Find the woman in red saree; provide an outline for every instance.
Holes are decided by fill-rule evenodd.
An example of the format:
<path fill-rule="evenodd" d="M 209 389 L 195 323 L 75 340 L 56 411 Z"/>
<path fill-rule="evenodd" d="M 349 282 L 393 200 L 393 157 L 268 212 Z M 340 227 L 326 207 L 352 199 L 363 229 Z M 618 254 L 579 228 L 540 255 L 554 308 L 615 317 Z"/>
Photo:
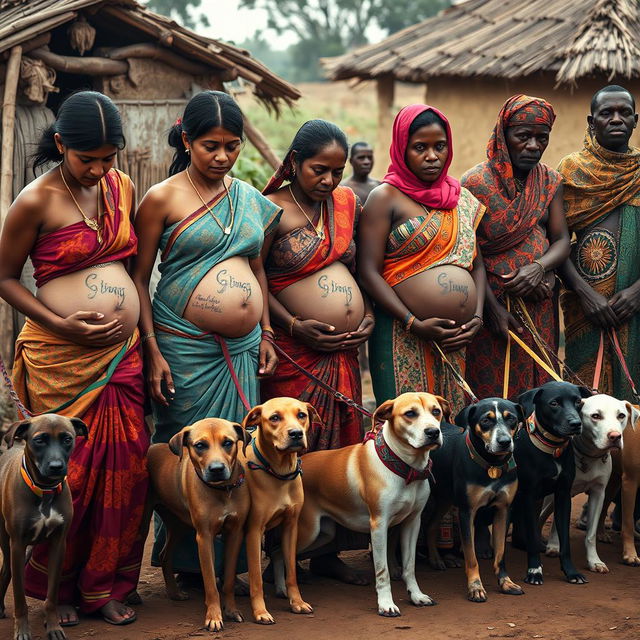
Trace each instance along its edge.
<path fill-rule="evenodd" d="M 502 396 L 508 329 L 521 331 L 521 338 L 536 352 L 541 353 L 530 332 L 522 328 L 513 306 L 521 299 L 535 328 L 544 342 L 556 353 L 558 342 L 558 310 L 554 271 L 569 256 L 569 237 L 563 209 L 563 193 L 560 174 L 539 161 L 547 146 L 555 116 L 552 106 L 545 100 L 519 94 L 508 99 L 502 108 L 487 148 L 487 160 L 467 172 L 462 179 L 462 184 L 486 206 L 486 213 L 478 227 L 477 236 L 484 260 L 487 274 L 485 309 L 486 327 L 479 332 L 467 350 L 468 382 L 480 398 Z M 550 377 L 518 346 L 511 346 L 507 397 L 514 397 L 547 381 Z M 507 312 L 507 304 L 513 312 Z"/>
<path fill-rule="evenodd" d="M 313 425 L 309 435 L 309 450 L 340 448 L 362 440 L 362 416 L 351 406 L 337 399 L 318 380 L 359 403 L 362 396 L 357 347 L 367 340 L 373 327 L 372 313 L 354 278 L 355 260 L 354 232 L 360 206 L 354 193 L 348 188 L 339 186 L 347 157 L 347 143 L 343 132 L 334 125 L 322 120 L 313 120 L 304 124 L 297 133 L 281 166 L 263 192 L 284 211 L 272 241 L 263 250 L 270 295 L 270 309 L 277 345 L 300 366 L 317 379 L 305 375 L 282 354 L 273 377 L 262 381 L 262 400 L 286 395 L 312 403 L 323 423 Z M 357 583 L 364 582 L 334 555 L 312 558 L 312 570 Z"/>
<path fill-rule="evenodd" d="M 88 426 L 88 438 L 78 438 L 68 466 L 68 479 L 75 511 L 67 540 L 59 597 L 59 617 L 63 627 L 79 623 L 75 607 L 86 613 L 98 613 L 111 624 L 125 624 L 135 621 L 135 612 L 124 603 L 137 586 L 143 547 L 138 535 L 147 488 L 145 457 L 149 441 L 144 422 L 142 364 L 137 326 L 139 306 L 136 290 L 122 263 L 136 252 L 137 242 L 130 220 L 134 202 L 133 184 L 126 175 L 112 168 L 117 150 L 125 144 L 117 108 L 106 96 L 93 92 L 81 92 L 64 101 L 53 127 L 43 134 L 36 163 L 56 159 L 62 162 L 26 187 L 12 205 L 0 241 L 0 296 L 28 317 L 17 341 L 13 375 L 14 385 L 24 405 L 34 414 L 53 412 L 81 418 Z M 37 545 L 26 567 L 25 588 L 27 595 L 42 599 L 47 595 L 47 545 Z M 29 254 L 34 266 L 38 294 L 34 297 L 19 281 L 21 269 Z"/>

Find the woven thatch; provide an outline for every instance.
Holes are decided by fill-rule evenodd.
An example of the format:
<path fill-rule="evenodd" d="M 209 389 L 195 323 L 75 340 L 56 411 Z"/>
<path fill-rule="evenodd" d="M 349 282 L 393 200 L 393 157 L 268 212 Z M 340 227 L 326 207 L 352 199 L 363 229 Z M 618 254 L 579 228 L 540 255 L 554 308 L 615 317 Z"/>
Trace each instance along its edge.
<path fill-rule="evenodd" d="M 14 46 L 33 39 L 41 34 L 75 19 L 81 10 L 88 10 L 96 20 L 103 18 L 121 24 L 122 28 L 139 34 L 140 40 L 155 41 L 176 54 L 211 68 L 211 72 L 231 72 L 254 84 L 256 96 L 266 103 L 277 108 L 280 101 L 288 103 L 301 97 L 299 91 L 292 85 L 275 75 L 247 51 L 226 43 L 200 36 L 169 19 L 149 11 L 133 0 L 0 0 L 0 53 Z"/>
<path fill-rule="evenodd" d="M 640 77 L 640 6 L 635 0 L 469 0 L 418 24 L 397 33 L 376 44 L 362 47 L 342 56 L 322 60 L 327 74 L 332 80 L 354 78 L 367 79 L 389 74 L 400 80 L 412 82 L 425 82 L 432 77 L 486 77 L 512 79 L 547 72 L 555 74 L 558 82 L 571 84 L 584 77 L 604 74 L 610 77 Z"/>

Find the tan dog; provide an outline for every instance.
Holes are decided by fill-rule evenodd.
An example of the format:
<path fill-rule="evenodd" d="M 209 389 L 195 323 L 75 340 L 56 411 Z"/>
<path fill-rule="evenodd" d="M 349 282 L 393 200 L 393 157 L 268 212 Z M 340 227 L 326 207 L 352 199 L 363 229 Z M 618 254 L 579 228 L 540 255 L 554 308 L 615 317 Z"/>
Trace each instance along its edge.
<path fill-rule="evenodd" d="M 153 444 L 148 451 L 147 466 L 151 481 L 145 521 L 147 529 L 153 507 L 160 514 L 167 529 L 166 543 L 161 555 L 162 568 L 168 595 L 173 600 L 187 600 L 187 594 L 179 589 L 171 566 L 173 549 L 180 538 L 190 527 L 195 529 L 202 575 L 204 583 L 206 612 L 205 627 L 211 631 L 221 631 L 223 627 L 223 614 L 227 618 L 241 623 L 244 619 L 236 607 L 234 589 L 237 561 L 243 537 L 243 529 L 250 505 L 249 491 L 245 483 L 245 471 L 237 458 L 239 441 L 244 447 L 250 439 L 241 425 L 223 419 L 207 418 L 185 427 L 166 443 Z M 225 563 L 222 609 L 216 583 L 213 540 L 222 531 L 225 537 Z"/>
<path fill-rule="evenodd" d="M 428 478 L 430 466 L 429 451 L 442 445 L 441 420 L 450 407 L 444 398 L 426 393 L 406 393 L 383 403 L 375 412 L 373 421 L 385 421 L 375 438 L 365 439 L 365 443 L 339 449 L 313 452 L 304 456 L 304 485 L 305 499 L 299 522 L 298 553 L 322 547 L 334 538 L 336 523 L 354 531 L 371 533 L 371 538 L 378 599 L 378 614 L 385 616 L 397 616 L 401 613 L 392 598 L 387 555 L 388 528 L 401 524 L 402 575 L 414 606 L 424 606 L 436 603 L 421 591 L 415 579 L 415 554 L 421 514 L 431 492 Z M 281 581 L 281 570 L 276 567 L 276 580 Z"/>
<path fill-rule="evenodd" d="M 265 532 L 279 525 L 282 531 L 282 548 L 286 569 L 286 591 L 292 611 L 296 613 L 312 613 L 312 607 L 303 600 L 298 587 L 296 575 L 296 542 L 298 531 L 298 519 L 304 498 L 298 453 L 307 447 L 307 431 L 314 418 L 319 419 L 315 410 L 311 405 L 292 398 L 273 398 L 252 409 L 244 421 L 245 428 L 257 426 L 253 442 L 244 453 L 248 469 L 247 476 L 251 497 L 251 510 L 247 520 L 246 535 L 251 604 L 255 621 L 261 624 L 274 624 L 274 619 L 265 607 L 261 569 L 262 538 Z"/>
<path fill-rule="evenodd" d="M 68 531 L 73 515 L 72 497 L 66 479 L 68 461 L 75 444 L 75 436 L 87 436 L 87 428 L 82 420 L 53 414 L 45 414 L 13 424 L 4 437 L 8 449 L 0 457 L 0 545 L 3 555 L 3 564 L 0 573 L 0 617 L 4 617 L 4 599 L 10 581 L 13 576 L 14 608 L 14 639 L 19 640 L 31 640 L 24 588 L 24 567 L 27 547 L 47 540 L 49 544 L 47 596 L 44 605 L 47 640 L 62 640 L 66 637 L 61 627 L 57 613 L 58 590 Z M 25 447 L 14 447 L 14 439 L 24 439 Z"/>

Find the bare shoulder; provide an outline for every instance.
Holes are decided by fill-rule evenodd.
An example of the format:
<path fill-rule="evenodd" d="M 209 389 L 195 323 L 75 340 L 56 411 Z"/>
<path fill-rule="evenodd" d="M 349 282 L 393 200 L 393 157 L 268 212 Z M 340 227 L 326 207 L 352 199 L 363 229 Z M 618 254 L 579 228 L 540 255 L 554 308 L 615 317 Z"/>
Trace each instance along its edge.
<path fill-rule="evenodd" d="M 365 211 L 371 210 L 373 208 L 377 210 L 388 208 L 389 209 L 393 207 L 397 199 L 399 191 L 393 186 L 387 183 L 382 183 L 372 189 L 367 199 L 365 206 Z"/>
<path fill-rule="evenodd" d="M 144 195 L 141 201 L 141 207 L 143 203 L 148 206 L 157 205 L 168 200 L 172 195 L 175 188 L 175 180 L 176 176 L 170 176 L 170 177 L 150 187 Z"/>
<path fill-rule="evenodd" d="M 40 176 L 23 188 L 14 201 L 9 210 L 9 216 L 13 219 L 19 219 L 29 223 L 39 225 L 46 216 L 46 206 L 54 192 L 58 190 L 52 183 L 50 172 Z"/>
<path fill-rule="evenodd" d="M 289 189 L 283 186 L 274 192 L 267 195 L 265 197 L 272 202 L 282 208 L 287 204 L 290 204 Z"/>

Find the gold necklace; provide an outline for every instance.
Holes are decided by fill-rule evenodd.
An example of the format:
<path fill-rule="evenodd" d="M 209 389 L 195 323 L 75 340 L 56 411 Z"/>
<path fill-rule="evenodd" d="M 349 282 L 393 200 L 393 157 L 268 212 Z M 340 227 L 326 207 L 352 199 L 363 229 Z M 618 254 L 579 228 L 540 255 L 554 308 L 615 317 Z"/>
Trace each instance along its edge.
<path fill-rule="evenodd" d="M 323 204 L 325 204 L 325 200 L 321 202 L 319 219 L 317 225 L 314 225 L 311 218 L 307 214 L 303 208 L 294 196 L 290 183 L 288 187 L 291 196 L 293 200 L 299 209 L 303 214 L 311 226 L 318 237 L 323 240 L 325 236 L 323 228 L 324 224 L 323 213 Z"/>
<path fill-rule="evenodd" d="M 223 178 L 222 183 L 226 193 L 229 202 L 230 212 L 230 220 L 229 225 L 225 227 L 216 216 L 202 197 L 195 185 L 190 175 L 188 168 L 185 171 L 191 185 L 201 201 L 206 210 L 208 211 L 225 235 L 230 235 L 234 223 L 235 213 L 232 200 Z"/>
<path fill-rule="evenodd" d="M 97 240 L 100 245 L 103 240 L 102 235 L 102 231 L 100 223 L 100 182 L 97 186 L 97 218 L 90 218 L 86 216 L 72 192 L 64 176 L 62 168 L 62 163 L 59 167 L 61 178 L 72 199 L 83 218 L 85 225 L 97 233 Z"/>

